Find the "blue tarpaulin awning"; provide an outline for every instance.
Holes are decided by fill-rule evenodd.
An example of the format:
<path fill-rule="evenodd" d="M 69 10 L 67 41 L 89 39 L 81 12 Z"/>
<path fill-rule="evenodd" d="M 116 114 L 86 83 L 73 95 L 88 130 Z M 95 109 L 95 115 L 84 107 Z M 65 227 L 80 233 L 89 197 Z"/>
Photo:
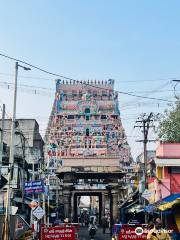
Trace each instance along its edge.
<path fill-rule="evenodd" d="M 172 195 L 165 197 L 166 198 L 162 199 L 162 202 L 167 203 L 167 202 L 171 202 L 179 198 L 180 198 L 180 193 L 176 193 L 178 194 L 170 194 Z"/>
<path fill-rule="evenodd" d="M 168 205 L 168 206 L 165 207 L 165 205 L 167 205 L 167 203 L 172 203 L 173 205 L 174 201 L 178 200 L 177 201 L 180 199 L 180 193 L 176 193 L 178 194 L 172 194 L 166 197 L 159 201 L 154 203 L 155 204 L 150 204 L 145 207 L 144 209 L 145 211 L 151 213 L 149 212 L 153 212 L 156 208 L 160 208 L 158 209 L 162 210 L 161 207 L 162 205 L 163 207 L 164 205 L 163 210 L 165 210 L 172 207 L 173 206 Z"/>

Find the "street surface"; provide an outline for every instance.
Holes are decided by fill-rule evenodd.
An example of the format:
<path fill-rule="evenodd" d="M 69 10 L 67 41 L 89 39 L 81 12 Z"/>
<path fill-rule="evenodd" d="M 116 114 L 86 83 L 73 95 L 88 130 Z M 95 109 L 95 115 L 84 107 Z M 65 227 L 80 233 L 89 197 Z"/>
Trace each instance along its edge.
<path fill-rule="evenodd" d="M 104 235 L 102 232 L 102 228 L 98 228 L 97 232 L 94 238 L 94 240 L 111 240 L 111 237 L 109 231 L 108 229 Z M 79 240 L 89 240 L 91 239 L 88 232 L 88 228 L 86 227 L 81 227 L 79 234 Z"/>

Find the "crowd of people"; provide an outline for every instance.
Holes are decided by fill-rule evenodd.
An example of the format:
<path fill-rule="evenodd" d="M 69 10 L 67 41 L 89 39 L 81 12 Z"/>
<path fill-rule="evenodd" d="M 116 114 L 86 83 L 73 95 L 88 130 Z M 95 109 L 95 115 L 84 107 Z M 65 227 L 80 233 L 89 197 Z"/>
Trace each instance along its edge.
<path fill-rule="evenodd" d="M 149 222 L 147 229 L 146 227 L 147 238 L 145 239 L 150 240 L 163 240 L 180 239 L 179 236 L 176 236 L 176 233 L 174 233 L 170 230 L 163 228 L 163 224 L 160 218 L 156 218 L 151 222 Z M 94 238 L 98 229 L 99 223 L 99 219 L 97 219 L 97 216 L 88 216 L 90 215 L 86 212 L 83 212 L 83 214 L 81 214 L 79 220 L 80 220 L 81 226 L 87 227 L 87 231 L 89 232 L 89 237 L 90 235 L 91 239 L 95 239 Z M 104 234 L 111 233 L 110 228 L 110 222 L 108 216 L 104 215 L 101 219 L 101 223 L 102 233 Z M 119 225 L 118 232 L 123 225 L 117 221 L 116 224 Z M 69 221 L 69 219 L 64 219 L 63 223 L 68 223 Z M 60 222 L 56 222 L 57 226 Z M 116 233 L 112 233 L 113 236 Z"/>

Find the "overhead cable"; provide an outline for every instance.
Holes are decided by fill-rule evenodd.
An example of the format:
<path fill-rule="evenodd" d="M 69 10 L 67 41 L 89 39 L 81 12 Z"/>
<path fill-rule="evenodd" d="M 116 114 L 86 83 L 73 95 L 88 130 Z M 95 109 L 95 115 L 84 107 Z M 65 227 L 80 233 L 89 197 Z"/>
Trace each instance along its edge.
<path fill-rule="evenodd" d="M 86 86 L 90 86 L 95 88 L 103 90 L 107 90 L 107 89 L 102 87 L 91 85 L 93 84 L 85 83 L 83 82 L 69 77 L 63 76 L 64 75 L 54 73 L 43 69 L 27 62 L 13 57 L 11 57 L 7 55 L 0 53 L 0 56 L 7 58 L 11 60 L 20 62 L 21 63 L 25 64 L 30 67 L 45 73 L 56 77 L 62 78 L 67 80 L 74 81 L 77 83 L 79 83 Z M 113 90 L 113 92 L 117 92 L 117 93 L 130 96 L 134 96 L 134 97 L 147 99 L 163 101 L 168 102 L 173 102 L 167 99 L 160 98 L 156 98 L 144 96 L 134 94 L 122 91 Z"/>

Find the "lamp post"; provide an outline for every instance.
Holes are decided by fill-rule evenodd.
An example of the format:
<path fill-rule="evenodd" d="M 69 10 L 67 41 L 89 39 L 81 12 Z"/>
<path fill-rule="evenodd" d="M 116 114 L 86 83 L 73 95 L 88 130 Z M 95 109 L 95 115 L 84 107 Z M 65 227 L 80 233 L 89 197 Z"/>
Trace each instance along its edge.
<path fill-rule="evenodd" d="M 9 166 L 8 182 L 7 191 L 6 208 L 4 224 L 3 230 L 4 240 L 9 240 L 10 238 L 10 229 L 9 224 L 10 224 L 11 206 L 11 198 L 10 200 L 11 192 L 11 182 L 13 173 L 14 157 L 14 134 L 15 128 L 16 112 L 17 94 L 17 88 L 18 72 L 18 68 L 20 67 L 27 71 L 32 69 L 21 65 L 17 62 L 15 62 L 15 74 L 14 89 L 13 108 L 13 112 L 11 129 L 10 146 Z"/>

